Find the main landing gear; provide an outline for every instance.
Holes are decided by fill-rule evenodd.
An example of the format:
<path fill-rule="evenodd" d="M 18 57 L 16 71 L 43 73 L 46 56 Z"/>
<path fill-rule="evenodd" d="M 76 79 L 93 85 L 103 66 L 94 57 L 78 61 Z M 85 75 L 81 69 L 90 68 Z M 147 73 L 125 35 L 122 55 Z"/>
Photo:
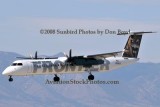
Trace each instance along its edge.
<path fill-rule="evenodd" d="M 93 75 L 90 73 L 88 77 L 88 80 L 94 80 L 94 75 Z"/>
<path fill-rule="evenodd" d="M 9 80 L 8 78 L 9 82 L 10 82 L 14 81 L 13 80 L 12 76 L 9 76 Z"/>
<path fill-rule="evenodd" d="M 60 80 L 60 79 L 55 73 L 55 77 L 52 79 L 56 82 L 59 82 Z"/>

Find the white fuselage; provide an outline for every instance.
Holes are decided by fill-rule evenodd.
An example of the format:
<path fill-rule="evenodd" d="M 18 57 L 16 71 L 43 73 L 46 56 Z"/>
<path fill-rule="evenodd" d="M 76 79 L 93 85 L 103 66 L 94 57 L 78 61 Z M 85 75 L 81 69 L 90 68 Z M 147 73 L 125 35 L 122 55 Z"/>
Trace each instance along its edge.
<path fill-rule="evenodd" d="M 93 65 L 92 67 L 76 66 L 72 66 L 68 64 L 65 63 L 67 59 L 67 57 L 60 57 L 56 59 L 39 59 L 33 60 L 35 59 L 25 60 L 18 60 L 14 62 L 13 63 L 13 64 L 5 69 L 2 74 L 4 75 L 8 75 L 10 76 L 14 75 L 18 76 L 29 75 L 49 74 L 56 74 L 73 73 L 90 72 L 96 71 L 100 72 L 101 71 L 107 71 L 112 70 L 135 63 L 136 62 L 140 59 L 136 58 L 131 58 L 117 57 L 113 57 L 105 58 L 104 60 L 104 64 L 98 65 Z"/>

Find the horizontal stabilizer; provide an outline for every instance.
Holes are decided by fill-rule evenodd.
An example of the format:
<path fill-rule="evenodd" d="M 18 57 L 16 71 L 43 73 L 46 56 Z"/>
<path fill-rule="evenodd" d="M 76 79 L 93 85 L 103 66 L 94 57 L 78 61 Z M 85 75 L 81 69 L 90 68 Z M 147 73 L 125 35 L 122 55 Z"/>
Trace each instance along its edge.
<path fill-rule="evenodd" d="M 155 32 L 150 31 L 146 32 L 142 31 L 138 32 L 137 32 L 132 31 L 123 33 L 119 34 L 116 35 L 126 35 L 128 34 L 133 35 L 141 35 L 145 33 L 157 33 Z"/>

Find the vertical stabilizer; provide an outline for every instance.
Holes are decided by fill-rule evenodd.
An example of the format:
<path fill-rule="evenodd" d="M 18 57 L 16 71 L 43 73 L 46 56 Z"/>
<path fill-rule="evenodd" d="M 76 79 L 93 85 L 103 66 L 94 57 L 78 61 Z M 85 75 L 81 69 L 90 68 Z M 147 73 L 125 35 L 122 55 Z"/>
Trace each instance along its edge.
<path fill-rule="evenodd" d="M 141 43 L 142 37 L 143 34 L 146 33 L 155 33 L 153 32 L 132 32 L 132 33 L 129 37 L 124 49 L 124 51 L 122 57 L 124 57 L 137 58 L 138 56 L 139 51 Z"/>
<path fill-rule="evenodd" d="M 143 35 L 130 35 L 124 49 L 123 57 L 128 57 L 137 58 L 140 47 L 142 36 Z"/>

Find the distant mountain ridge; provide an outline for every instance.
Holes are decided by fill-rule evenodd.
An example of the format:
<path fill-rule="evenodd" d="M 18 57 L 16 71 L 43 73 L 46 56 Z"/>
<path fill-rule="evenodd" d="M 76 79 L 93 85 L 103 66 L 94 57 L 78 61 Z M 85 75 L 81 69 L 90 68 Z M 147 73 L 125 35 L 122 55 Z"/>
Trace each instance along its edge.
<path fill-rule="evenodd" d="M 119 106 L 124 107 L 159 107 L 160 103 L 160 63 L 154 64 L 156 63 L 138 63 L 136 64 L 130 65 L 126 67 L 109 72 L 97 73 L 93 73 L 96 80 L 104 80 L 109 81 L 113 80 L 117 80 L 121 83 L 118 85 L 94 84 L 81 84 L 75 85 L 77 84 L 63 85 L 49 85 L 45 84 L 46 79 L 51 79 L 55 76 L 53 75 L 27 76 L 21 77 L 13 77 L 14 81 L 11 83 L 8 82 L 8 77 L 0 75 L 0 107 L 7 107 L 11 106 L 22 107 L 20 106 L 27 107 L 45 107 L 43 106 L 50 107 L 56 106 L 63 107 L 107 107 L 105 106 L 111 107 L 115 107 Z M 15 60 L 17 56 L 23 56 L 17 53 L 9 52 L 4 52 L 0 51 L 0 70 L 1 72 Z M 77 80 L 86 79 L 89 73 L 84 73 L 82 74 L 65 74 L 60 76 L 62 80 L 68 80 L 73 79 Z"/>

